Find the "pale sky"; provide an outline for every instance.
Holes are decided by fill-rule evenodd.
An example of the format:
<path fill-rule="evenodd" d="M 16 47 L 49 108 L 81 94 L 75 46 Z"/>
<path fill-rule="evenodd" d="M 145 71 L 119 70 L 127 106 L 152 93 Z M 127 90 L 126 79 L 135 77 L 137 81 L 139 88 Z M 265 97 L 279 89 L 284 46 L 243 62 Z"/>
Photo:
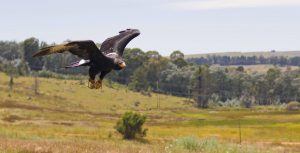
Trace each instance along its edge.
<path fill-rule="evenodd" d="M 142 34 L 131 42 L 127 47 L 136 47 L 146 50 L 156 50 L 166 56 L 174 50 L 180 50 L 187 54 L 192 54 L 214 52 L 237 51 L 247 51 L 290 50 L 300 50 L 300 0 L 148 0 L 108 0 L 104 1 L 98 0 L 9 0 L 0 0 L 0 40 L 15 40 L 20 41 L 26 38 L 33 36 L 49 43 L 54 42 L 59 43 L 67 39 L 76 40 L 92 39 L 96 42 L 102 42 L 108 37 L 115 35 L 122 29 L 131 28 L 139 28 Z"/>

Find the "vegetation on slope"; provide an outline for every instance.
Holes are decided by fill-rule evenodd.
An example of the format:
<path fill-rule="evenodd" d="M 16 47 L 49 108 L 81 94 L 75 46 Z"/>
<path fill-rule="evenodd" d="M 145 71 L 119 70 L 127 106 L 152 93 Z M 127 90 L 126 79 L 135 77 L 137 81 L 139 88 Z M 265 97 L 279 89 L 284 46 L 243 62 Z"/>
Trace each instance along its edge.
<path fill-rule="evenodd" d="M 80 80 L 69 80 L 38 78 L 39 86 L 39 90 L 37 96 L 34 92 L 35 79 L 31 77 L 19 77 L 14 79 L 14 84 L 13 89 L 10 93 L 8 84 L 10 79 L 7 75 L 0 73 L 0 119 L 0 134 L 1 138 L 0 143 L 0 149 L 9 150 L 14 152 L 27 150 L 32 151 L 38 150 L 47 151 L 63 150 L 71 152 L 73 147 L 77 150 L 128 152 L 137 152 L 141 151 L 156 152 L 166 152 L 165 148 L 178 138 L 189 136 L 199 137 L 199 139 L 215 137 L 224 148 L 233 143 L 239 142 L 238 127 L 239 121 L 242 128 L 242 141 L 244 147 L 250 146 L 254 146 L 258 151 L 263 149 L 271 148 L 279 152 L 283 150 L 288 151 L 297 151 L 298 143 L 300 140 L 300 120 L 299 111 L 287 112 L 285 107 L 257 107 L 249 109 L 231 108 L 225 107 L 212 110 L 208 109 L 204 110 L 195 108 L 193 103 L 186 98 L 180 98 L 171 96 L 152 93 L 148 96 L 128 90 L 124 87 L 113 83 L 112 88 L 105 86 L 102 91 L 88 89 L 84 83 Z M 135 111 L 140 113 L 146 115 L 148 119 L 145 126 L 148 129 L 147 136 L 142 142 L 137 141 L 129 142 L 123 141 L 121 136 L 113 129 L 121 115 L 127 111 Z M 157 105 L 158 99 L 160 107 L 157 110 Z"/>
<path fill-rule="evenodd" d="M 211 106 L 230 105 L 244 105 L 247 107 L 254 105 L 264 105 L 288 103 L 290 101 L 300 101 L 300 85 L 299 80 L 300 72 L 299 68 L 293 67 L 279 68 L 275 66 L 269 68 L 262 73 L 259 72 L 259 67 L 250 70 L 241 66 L 237 68 L 230 67 L 200 66 L 196 64 L 189 63 L 184 60 L 184 54 L 179 51 L 174 51 L 169 58 L 162 57 L 158 52 L 154 51 L 145 52 L 137 48 L 125 50 L 124 56 L 127 66 L 125 70 L 111 73 L 108 77 L 109 83 L 116 82 L 126 85 L 132 90 L 141 92 L 146 95 L 152 92 L 168 94 L 192 98 L 196 100 L 199 107 L 208 107 L 208 102 L 212 102 Z M 10 75 L 28 75 L 32 74 L 34 70 L 43 70 L 38 72 L 39 76 L 52 77 L 53 72 L 72 74 L 75 73 L 86 74 L 88 68 L 81 68 L 69 70 L 61 69 L 68 63 L 77 59 L 74 55 L 68 54 L 48 56 L 44 58 L 33 58 L 30 56 L 40 48 L 48 45 L 44 42 L 40 43 L 38 39 L 34 38 L 30 38 L 21 43 L 5 42 L 0 43 L 0 56 L 4 56 L 3 64 L 0 63 L 0 69 Z M 216 58 L 212 57 L 209 60 L 216 61 L 222 60 L 226 65 L 230 64 L 230 60 L 241 62 L 247 62 L 248 58 L 235 59 L 231 59 L 220 57 Z M 248 60 L 256 63 L 256 60 L 260 60 L 263 58 L 252 57 Z M 282 62 L 287 61 L 277 57 L 275 58 Z M 12 60 L 9 55 L 17 57 Z M 300 60 L 291 60 L 298 63 Z M 206 73 L 200 73 L 203 69 Z"/>

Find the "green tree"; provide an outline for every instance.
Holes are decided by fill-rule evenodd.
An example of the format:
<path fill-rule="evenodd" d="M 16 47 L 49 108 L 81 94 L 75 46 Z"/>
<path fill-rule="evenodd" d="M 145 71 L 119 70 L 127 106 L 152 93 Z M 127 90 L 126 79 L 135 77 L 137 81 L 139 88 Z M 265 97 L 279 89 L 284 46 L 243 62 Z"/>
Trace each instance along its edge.
<path fill-rule="evenodd" d="M 27 62 L 26 62 L 22 59 L 19 64 L 18 64 L 16 68 L 17 70 L 18 75 L 25 76 L 23 75 L 28 75 L 30 72 L 30 70 L 27 64 Z"/>
<path fill-rule="evenodd" d="M 13 60 L 22 58 L 21 48 L 19 43 L 14 41 L 0 41 L 0 56 L 8 60 Z"/>
<path fill-rule="evenodd" d="M 193 77 L 195 67 L 189 66 L 191 67 L 187 67 L 179 68 L 175 65 L 173 63 L 169 63 L 167 68 L 161 72 L 159 86 L 160 84 L 160 89 L 162 92 L 169 93 L 173 95 L 182 96 L 189 96 L 190 92 L 191 84 L 192 75 Z"/>
<path fill-rule="evenodd" d="M 187 66 L 188 64 L 183 58 L 179 58 L 175 60 L 172 62 L 180 68 Z"/>
<path fill-rule="evenodd" d="M 131 82 L 129 85 L 131 88 L 132 89 L 139 91 L 143 90 L 145 91 L 150 87 L 155 90 L 158 91 L 157 86 L 157 81 L 160 81 L 161 73 L 163 71 L 167 68 L 169 60 L 168 59 L 161 56 L 161 55 L 154 53 L 156 54 L 151 54 L 156 56 L 152 56 L 139 67 L 133 74 L 131 78 Z"/>
<path fill-rule="evenodd" d="M 194 81 L 194 85 L 193 92 L 194 98 L 197 104 L 197 107 L 203 108 L 207 108 L 208 106 L 208 101 L 210 97 L 211 93 L 210 92 L 211 89 L 210 88 L 211 77 L 209 67 L 208 65 L 201 65 L 195 75 Z"/>
<path fill-rule="evenodd" d="M 211 79 L 210 88 L 213 93 L 217 94 L 220 100 L 224 102 L 228 99 L 230 99 L 232 95 L 231 93 L 232 89 L 232 83 L 233 83 L 231 78 L 230 78 L 228 74 L 227 76 L 224 70 L 217 70 L 213 72 L 212 71 L 210 77 L 211 75 L 210 81 Z"/>
<path fill-rule="evenodd" d="M 116 81 L 123 84 L 128 84 L 131 82 L 131 78 L 130 78 L 137 69 L 143 65 L 143 64 L 147 59 L 146 55 L 141 49 L 137 48 L 129 49 L 127 48 L 124 52 L 123 57 L 126 62 L 126 67 L 124 70 L 113 73 L 110 75 L 109 76 L 110 79 L 114 81 Z"/>
<path fill-rule="evenodd" d="M 170 55 L 171 62 L 172 61 L 174 61 L 178 59 L 179 58 L 184 59 L 184 55 L 181 51 L 177 50 L 175 51 L 173 51 Z"/>
<path fill-rule="evenodd" d="M 150 87 L 150 86 L 147 79 L 147 72 L 145 72 L 143 67 L 141 67 L 137 69 L 133 74 L 131 78 L 132 81 L 130 82 L 129 87 L 131 89 L 137 91 L 144 91 Z"/>
<path fill-rule="evenodd" d="M 32 37 L 32 38 L 27 39 L 23 42 L 24 58 L 27 63 L 28 61 L 28 64 L 31 70 L 42 70 L 44 62 L 43 64 L 43 62 L 42 57 L 35 58 L 31 56 L 39 50 L 39 40 L 37 39 Z"/>
<path fill-rule="evenodd" d="M 276 96 L 277 96 L 275 92 L 275 87 L 278 82 L 277 79 L 280 77 L 281 73 L 279 69 L 277 68 L 271 68 L 267 71 L 266 78 L 265 76 L 266 81 L 267 95 L 266 104 L 269 104 L 267 105 L 274 103 L 276 100 Z"/>
<path fill-rule="evenodd" d="M 161 58 L 161 54 L 160 56 L 159 52 L 155 51 L 147 51 L 146 54 L 147 58 Z"/>
<path fill-rule="evenodd" d="M 177 50 L 177 51 L 172 52 L 170 55 L 170 60 L 176 65 L 180 68 L 181 68 L 188 65 L 188 64 L 184 59 L 184 54 L 180 51 Z"/>
<path fill-rule="evenodd" d="M 278 79 L 276 84 L 274 88 L 274 93 L 282 103 L 288 103 L 290 101 L 297 100 L 298 93 L 296 92 L 299 92 L 298 87 L 294 85 L 292 76 L 290 75 L 284 75 Z"/>

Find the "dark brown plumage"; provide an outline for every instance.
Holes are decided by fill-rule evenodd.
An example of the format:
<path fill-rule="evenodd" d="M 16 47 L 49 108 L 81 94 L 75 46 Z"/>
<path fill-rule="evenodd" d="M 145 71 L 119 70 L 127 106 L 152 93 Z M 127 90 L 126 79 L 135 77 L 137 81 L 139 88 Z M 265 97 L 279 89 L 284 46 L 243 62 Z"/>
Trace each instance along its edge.
<path fill-rule="evenodd" d="M 82 60 L 75 62 L 66 67 L 71 68 L 81 66 L 90 66 L 89 71 L 89 77 L 90 75 L 89 83 L 90 81 L 89 87 L 99 89 L 102 85 L 102 81 L 105 75 L 114 70 L 119 70 L 124 69 L 126 65 L 122 57 L 124 50 L 126 46 L 129 42 L 140 34 L 139 30 L 135 29 L 126 29 L 126 30 L 119 32 L 119 34 L 113 37 L 107 39 L 102 43 L 100 51 L 94 42 L 90 40 L 78 41 L 73 41 L 66 44 L 51 46 L 42 49 L 38 52 L 33 55 L 33 57 L 43 56 L 56 53 L 62 53 L 68 51 L 82 59 Z M 101 78 L 97 81 L 95 81 L 95 78 L 99 73 Z"/>

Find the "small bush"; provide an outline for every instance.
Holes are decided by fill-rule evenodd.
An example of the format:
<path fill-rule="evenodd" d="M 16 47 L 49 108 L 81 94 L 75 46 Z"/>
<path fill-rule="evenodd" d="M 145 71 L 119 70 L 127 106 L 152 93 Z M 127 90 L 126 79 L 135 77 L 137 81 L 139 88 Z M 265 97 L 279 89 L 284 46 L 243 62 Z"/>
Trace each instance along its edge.
<path fill-rule="evenodd" d="M 244 67 L 242 66 L 238 66 L 236 69 L 236 71 L 243 72 L 244 72 Z"/>
<path fill-rule="evenodd" d="M 296 101 L 293 101 L 288 103 L 286 108 L 287 108 L 288 111 L 296 111 L 300 110 L 300 103 Z"/>
<path fill-rule="evenodd" d="M 227 143 L 223 143 L 214 138 L 197 139 L 196 137 L 183 137 L 175 140 L 171 143 L 165 147 L 165 151 L 168 152 L 178 153 L 187 152 L 191 152 L 212 153 L 255 153 L 266 152 L 265 150 L 261 151 L 260 150 L 260 149 L 253 146 L 251 146 L 245 145 L 241 146 L 237 144 Z M 269 151 L 272 152 L 272 150 Z"/>
<path fill-rule="evenodd" d="M 146 135 L 147 129 L 143 129 L 142 127 L 146 120 L 146 116 L 131 112 L 126 112 L 122 117 L 117 123 L 115 127 L 115 128 L 118 132 L 122 134 L 124 139 L 132 139 L 136 138 L 137 135 L 141 137 L 147 136 Z"/>
<path fill-rule="evenodd" d="M 51 71 L 45 70 L 41 70 L 43 71 L 33 72 L 32 73 L 32 74 L 39 77 L 48 78 L 54 78 L 64 80 L 70 80 L 68 79 L 77 80 L 81 80 L 85 78 L 79 75 L 72 75 L 57 73 Z"/>
<path fill-rule="evenodd" d="M 135 101 L 134 104 L 135 107 L 139 107 L 140 103 L 139 101 Z"/>
<path fill-rule="evenodd" d="M 192 151 L 196 151 L 200 149 L 201 149 L 201 145 L 198 139 L 194 137 L 184 137 L 182 138 L 176 139 L 171 147 L 174 146 L 174 147 L 178 147 L 178 149 L 182 149 Z"/>
<path fill-rule="evenodd" d="M 222 102 L 220 100 L 219 96 L 216 94 L 212 94 L 211 98 L 208 100 L 208 108 L 214 108 L 219 107 Z"/>
<path fill-rule="evenodd" d="M 49 71 L 43 70 L 41 71 L 39 71 L 38 74 L 39 77 L 50 78 L 54 78 L 55 77 L 55 73 Z"/>
<path fill-rule="evenodd" d="M 234 99 L 229 100 L 231 99 L 226 100 L 224 103 L 222 103 L 223 108 L 224 107 L 240 107 L 241 105 L 241 101 L 238 99 L 234 98 Z"/>

